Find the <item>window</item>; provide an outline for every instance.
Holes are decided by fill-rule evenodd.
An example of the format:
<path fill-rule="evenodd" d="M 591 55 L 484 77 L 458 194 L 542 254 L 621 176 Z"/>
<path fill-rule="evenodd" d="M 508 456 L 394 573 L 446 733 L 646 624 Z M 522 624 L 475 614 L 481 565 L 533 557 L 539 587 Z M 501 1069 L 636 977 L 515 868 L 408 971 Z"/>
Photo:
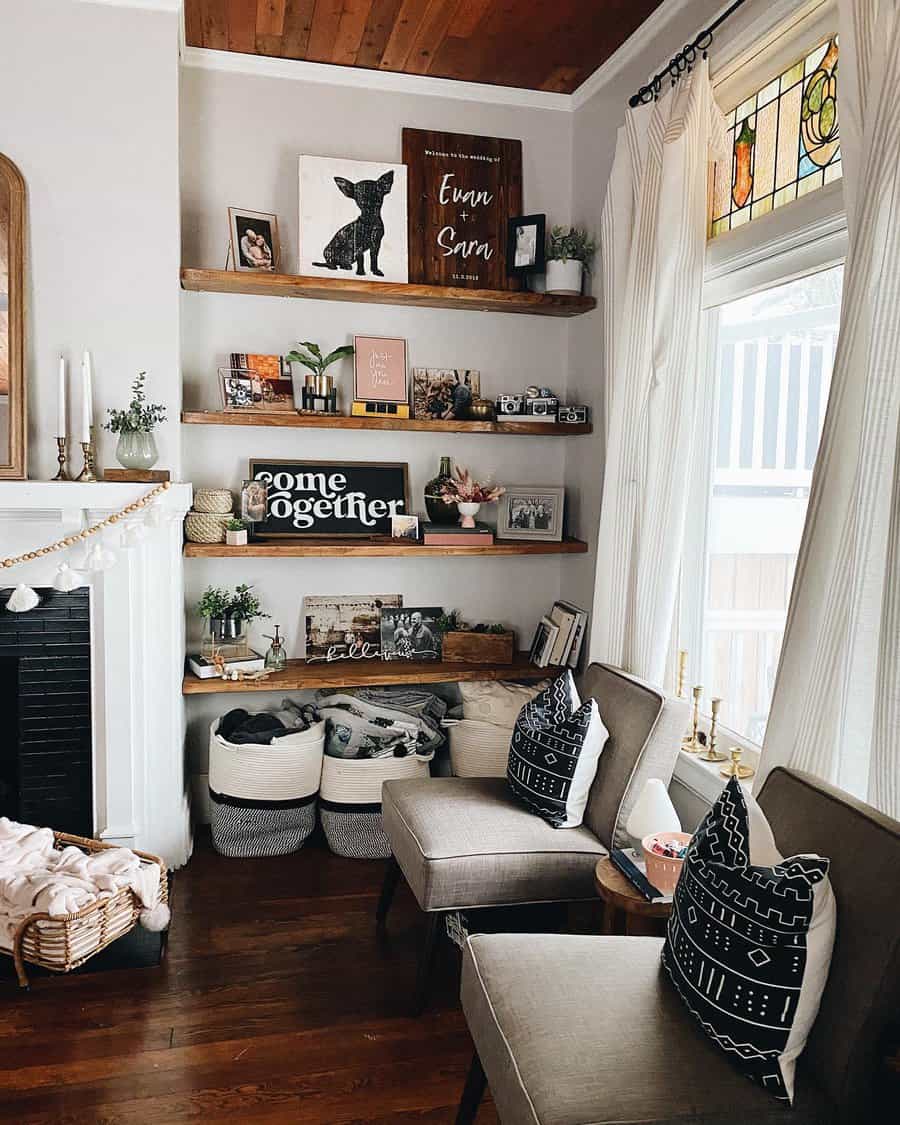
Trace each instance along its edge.
<path fill-rule="evenodd" d="M 711 391 L 713 398 L 706 441 L 700 441 L 695 494 L 705 506 L 705 536 L 694 567 L 686 566 L 684 599 L 695 616 L 691 633 L 700 655 L 699 680 L 704 686 L 704 697 L 722 697 L 721 721 L 749 742 L 760 744 L 765 731 L 784 630 L 787 609 L 827 400 L 839 320 L 843 266 L 838 266 L 725 303 L 709 313 L 712 354 Z M 688 526 L 704 525 L 703 513 Z"/>
<path fill-rule="evenodd" d="M 837 112 L 838 38 L 834 35 L 730 111 L 726 118 L 731 158 L 716 164 L 712 196 L 711 237 L 742 225 L 841 177 L 841 155 Z"/>

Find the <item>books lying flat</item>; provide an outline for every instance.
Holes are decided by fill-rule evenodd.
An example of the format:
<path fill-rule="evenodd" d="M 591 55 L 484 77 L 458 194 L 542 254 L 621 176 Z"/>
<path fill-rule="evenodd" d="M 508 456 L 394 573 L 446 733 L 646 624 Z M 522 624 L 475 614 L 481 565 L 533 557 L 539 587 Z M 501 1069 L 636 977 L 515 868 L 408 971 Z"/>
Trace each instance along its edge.
<path fill-rule="evenodd" d="M 457 525 L 444 525 L 427 522 L 423 524 L 423 541 L 424 545 L 462 547 L 492 545 L 494 541 L 493 529 L 488 525 L 477 522 L 474 528 L 463 528 Z"/>
<path fill-rule="evenodd" d="M 242 659 L 225 661 L 225 667 L 227 671 L 251 672 L 263 670 L 265 665 L 264 657 L 254 651 L 252 656 Z M 188 663 L 191 670 L 198 678 L 205 679 L 212 678 L 218 675 L 217 667 L 210 661 L 198 654 L 188 654 Z"/>

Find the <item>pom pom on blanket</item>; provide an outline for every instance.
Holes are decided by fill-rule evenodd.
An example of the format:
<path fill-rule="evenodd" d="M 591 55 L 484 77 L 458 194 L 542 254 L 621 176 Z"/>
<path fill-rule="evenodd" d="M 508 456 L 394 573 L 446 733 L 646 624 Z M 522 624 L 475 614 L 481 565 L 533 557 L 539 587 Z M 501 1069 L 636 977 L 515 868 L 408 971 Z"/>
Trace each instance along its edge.
<path fill-rule="evenodd" d="M 152 908 L 142 910 L 139 916 L 139 920 L 142 927 L 149 932 L 162 932 L 169 927 L 171 915 L 168 905 L 164 903 L 159 903 Z"/>

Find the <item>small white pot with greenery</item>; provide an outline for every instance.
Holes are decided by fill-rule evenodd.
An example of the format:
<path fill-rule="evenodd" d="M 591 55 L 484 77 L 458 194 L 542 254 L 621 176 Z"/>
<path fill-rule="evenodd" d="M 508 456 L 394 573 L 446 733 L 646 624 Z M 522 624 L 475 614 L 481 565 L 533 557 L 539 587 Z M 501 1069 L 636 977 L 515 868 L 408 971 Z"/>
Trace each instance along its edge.
<path fill-rule="evenodd" d="M 137 470 L 148 470 L 156 463 L 158 456 L 153 430 L 166 419 L 166 409 L 163 405 L 147 403 L 145 389 L 146 372 L 140 372 L 132 385 L 132 400 L 126 410 L 108 409 L 109 420 L 103 426 L 108 431 L 119 435 L 115 457 L 124 468 Z"/>
<path fill-rule="evenodd" d="M 231 519 L 226 522 L 225 526 L 226 544 L 232 546 L 242 546 L 247 544 L 248 540 L 248 533 L 247 524 L 239 519 Z"/>
<path fill-rule="evenodd" d="M 596 248 L 595 242 L 583 228 L 555 226 L 551 230 L 548 242 L 546 268 L 546 293 L 556 294 L 580 295 L 582 291 L 584 269 L 589 270 Z"/>

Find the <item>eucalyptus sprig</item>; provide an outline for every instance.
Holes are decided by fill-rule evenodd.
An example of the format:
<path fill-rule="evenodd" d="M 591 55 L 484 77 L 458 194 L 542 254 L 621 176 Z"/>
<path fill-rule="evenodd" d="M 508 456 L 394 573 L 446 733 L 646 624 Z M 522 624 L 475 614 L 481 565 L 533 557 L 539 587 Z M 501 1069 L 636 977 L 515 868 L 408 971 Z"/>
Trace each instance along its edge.
<path fill-rule="evenodd" d="M 353 355 L 355 350 L 352 345 L 340 346 L 324 356 L 319 346 L 312 341 L 299 342 L 298 347 L 305 349 L 305 353 L 293 349 L 286 357 L 289 362 L 298 362 L 305 366 L 317 375 L 322 375 L 330 365 L 340 359 Z"/>
<path fill-rule="evenodd" d="M 108 408 L 107 412 L 109 417 L 103 428 L 112 433 L 150 433 L 160 424 L 166 420 L 166 409 L 164 405 L 147 403 L 145 389 L 146 372 L 140 372 L 132 385 L 132 400 L 127 409 L 123 410 Z"/>

